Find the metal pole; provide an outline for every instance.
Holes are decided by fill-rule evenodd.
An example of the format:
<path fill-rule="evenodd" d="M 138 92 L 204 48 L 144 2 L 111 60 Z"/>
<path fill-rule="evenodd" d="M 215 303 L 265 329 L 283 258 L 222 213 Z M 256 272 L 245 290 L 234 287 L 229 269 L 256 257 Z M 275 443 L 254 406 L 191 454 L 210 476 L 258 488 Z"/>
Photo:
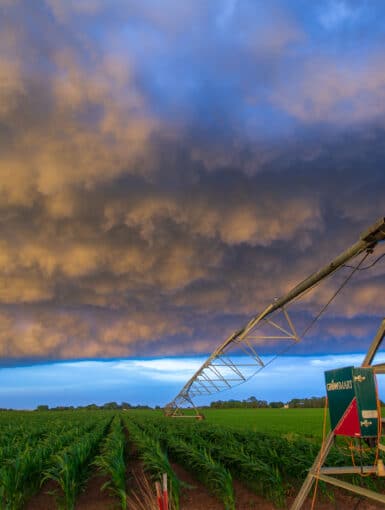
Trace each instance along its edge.
<path fill-rule="evenodd" d="M 245 336 L 254 326 L 258 322 L 267 315 L 282 307 L 300 295 L 314 285 L 334 272 L 349 260 L 361 253 L 368 250 L 372 250 L 378 242 L 385 240 L 385 218 L 382 218 L 373 225 L 362 234 L 360 240 L 338 256 L 331 262 L 318 271 L 314 273 L 301 282 L 290 291 L 267 307 L 265 311 L 261 314 L 255 317 L 242 329 L 237 333 L 236 337 L 240 339 Z"/>
<path fill-rule="evenodd" d="M 368 367 L 371 365 L 374 358 L 384 338 L 385 334 L 385 318 L 384 318 L 370 347 L 368 351 L 362 364 L 362 367 Z"/>
<path fill-rule="evenodd" d="M 334 432 L 330 431 L 327 436 L 324 444 L 318 454 L 311 468 L 308 473 L 298 494 L 290 509 L 291 510 L 300 510 L 302 507 L 313 485 L 316 477 L 325 481 L 332 483 L 330 480 L 335 480 L 332 478 L 323 476 L 323 479 L 319 473 L 329 453 L 334 441 Z M 364 359 L 361 365 L 363 367 L 370 367 L 372 361 L 378 350 L 385 335 L 385 319 L 383 319 L 375 337 L 372 342 Z M 335 482 L 334 481 L 334 485 L 343 486 Z M 347 487 L 349 484 L 345 484 L 345 488 L 352 489 Z M 363 492 L 360 492 L 361 494 L 369 496 Z M 381 499 L 383 503 L 385 500 Z M 360 491 L 363 488 L 359 488 Z"/>
<path fill-rule="evenodd" d="M 315 476 L 319 467 L 323 465 L 329 453 L 334 441 L 334 434 L 331 430 L 327 436 L 323 447 L 319 452 L 313 464 L 306 477 L 304 482 L 291 507 L 290 510 L 300 510 L 302 507 L 312 487 L 314 482 Z"/>

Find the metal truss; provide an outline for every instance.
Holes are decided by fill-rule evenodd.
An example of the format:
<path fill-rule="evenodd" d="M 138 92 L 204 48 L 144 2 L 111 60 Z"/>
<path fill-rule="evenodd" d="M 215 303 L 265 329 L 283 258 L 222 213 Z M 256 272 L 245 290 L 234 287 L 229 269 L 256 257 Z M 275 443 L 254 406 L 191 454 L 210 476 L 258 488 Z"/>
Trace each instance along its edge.
<path fill-rule="evenodd" d="M 175 399 L 167 408 L 166 414 L 173 414 L 175 409 L 185 406 L 194 406 L 193 398 L 211 395 L 234 387 L 247 381 L 267 365 L 257 350 L 258 344 L 262 345 L 269 341 L 286 346 L 300 341 L 287 310 L 284 308 L 276 313 L 274 319 L 265 317 L 255 322 L 246 335 L 241 338 L 237 337 L 226 341 L 213 353 Z"/>
<path fill-rule="evenodd" d="M 385 495 L 365 488 L 340 479 L 335 475 L 357 474 L 363 476 L 370 474 L 384 477 L 383 464 L 379 462 L 379 457 L 376 464 L 371 466 L 349 466 L 325 467 L 324 465 L 330 452 L 334 445 L 335 439 L 334 431 L 332 429 L 325 438 L 322 446 L 317 456 L 304 481 L 302 486 L 293 503 L 290 510 L 301 510 L 316 480 L 320 480 L 326 483 L 343 489 L 383 504 L 385 504 Z M 385 337 L 385 318 L 384 318 L 370 347 L 362 363 L 361 367 L 371 367 L 375 374 L 385 374 L 385 366 L 383 363 L 373 365 L 372 362 L 380 347 Z M 379 442 L 382 437 L 377 437 L 378 443 L 374 446 L 383 454 L 385 451 L 385 446 Z M 384 419 L 382 419 L 382 425 L 384 425 Z"/>
<path fill-rule="evenodd" d="M 273 360 L 264 361 L 259 347 L 269 345 L 271 352 L 275 350 L 278 354 L 286 351 L 294 344 L 299 342 L 300 338 L 289 315 L 287 307 L 351 260 L 359 255 L 364 254 L 360 262 L 352 270 L 342 285 L 332 297 L 315 319 L 319 317 L 341 289 L 351 278 L 363 262 L 374 250 L 377 244 L 385 240 L 385 218 L 382 218 L 362 234 L 359 240 L 353 245 L 320 270 L 312 274 L 279 299 L 275 299 L 264 311 L 251 319 L 244 327 L 230 335 L 209 357 L 185 385 L 172 402 L 166 405 L 164 411 L 167 416 L 187 416 L 180 410 L 184 407 L 190 408 L 199 416 L 192 399 L 199 397 L 208 396 L 234 387 L 247 381 Z"/>

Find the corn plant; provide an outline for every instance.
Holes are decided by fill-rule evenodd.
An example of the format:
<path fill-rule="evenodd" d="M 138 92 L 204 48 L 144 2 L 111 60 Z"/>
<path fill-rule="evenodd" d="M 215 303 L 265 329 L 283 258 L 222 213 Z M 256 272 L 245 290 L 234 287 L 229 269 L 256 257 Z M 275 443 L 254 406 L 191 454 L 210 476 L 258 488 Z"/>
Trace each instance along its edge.
<path fill-rule="evenodd" d="M 159 510 L 159 507 L 156 494 L 153 488 L 147 478 L 143 472 L 138 475 L 134 475 L 134 480 L 136 489 L 132 491 L 132 495 L 128 498 L 128 506 L 130 510 Z"/>
<path fill-rule="evenodd" d="M 210 442 L 199 436 L 195 436 L 189 442 L 197 448 L 205 449 L 213 458 L 224 466 L 235 476 L 255 492 L 271 499 L 276 505 L 283 506 L 285 494 L 282 478 L 278 468 L 273 461 L 269 464 L 260 459 L 245 452 L 243 446 L 229 440 L 228 442 L 220 444 Z M 273 457 L 274 452 L 272 452 L 272 461 Z"/>
<path fill-rule="evenodd" d="M 195 425 L 178 422 L 167 422 L 159 419 L 155 422 L 151 417 L 140 421 L 141 427 L 149 433 L 154 435 L 166 446 L 176 438 L 180 438 L 191 446 L 207 452 L 213 460 L 224 466 L 233 476 L 242 481 L 254 492 L 270 499 L 278 506 L 283 506 L 285 502 L 285 494 L 291 486 L 288 471 L 292 477 L 294 464 L 291 459 L 296 450 L 292 448 L 289 457 L 283 446 L 288 449 L 289 445 L 287 440 L 266 435 L 247 437 L 238 437 L 232 430 L 204 424 Z M 285 460 L 290 462 L 291 472 L 287 467 Z M 309 457 L 303 464 L 309 466 Z M 294 457 L 298 459 L 298 454 Z"/>
<path fill-rule="evenodd" d="M 130 439 L 137 448 L 139 452 L 139 456 L 143 463 L 145 472 L 149 474 L 154 481 L 160 479 L 163 473 L 167 473 L 167 476 L 170 483 L 170 500 L 172 505 L 175 510 L 178 510 L 180 505 L 180 492 L 181 484 L 170 464 L 167 455 L 162 449 L 158 440 L 152 437 L 144 432 L 132 422 L 126 421 L 126 425 L 130 435 Z"/>
<path fill-rule="evenodd" d="M 18 450 L 14 449 L 14 456 L 3 461 L 0 471 L 0 496 L 1 508 L 14 509 L 21 508 L 25 500 L 32 494 L 37 491 L 40 486 L 42 472 L 46 468 L 48 460 L 54 451 L 55 446 L 62 446 L 63 437 L 49 437 L 50 441 L 44 441 L 33 447 L 29 446 L 22 446 Z"/>
<path fill-rule="evenodd" d="M 76 496 L 84 485 L 86 481 L 89 462 L 94 454 L 106 427 L 104 423 L 93 431 L 80 438 L 78 441 L 66 448 L 61 452 L 53 456 L 53 464 L 45 473 L 43 480 L 52 480 L 56 482 L 61 489 L 63 494 L 62 497 L 58 497 L 58 504 L 60 508 L 67 510 L 73 510 L 75 505 Z"/>
<path fill-rule="evenodd" d="M 0 508 L 15 510 L 22 507 L 25 501 L 34 493 L 39 489 L 41 481 L 43 477 L 43 472 L 48 468 L 53 454 L 81 436 L 88 430 L 96 426 L 92 423 L 88 423 L 81 426 L 74 426 L 71 424 L 63 427 L 62 423 L 58 430 L 52 428 L 50 432 L 33 436 L 30 442 L 25 442 L 23 438 L 20 438 L 20 442 L 15 441 L 11 444 L 10 449 L 4 457 L 0 469 Z M 36 442 L 36 437 L 40 438 Z"/>
<path fill-rule="evenodd" d="M 175 458 L 176 461 L 181 463 L 203 483 L 208 487 L 210 491 L 224 503 L 226 510 L 235 510 L 234 494 L 231 474 L 224 466 L 213 459 L 207 450 L 198 448 L 185 442 L 178 438 L 169 437 L 167 441 L 167 446 L 171 456 Z"/>
<path fill-rule="evenodd" d="M 31 466 L 33 462 L 32 458 L 33 454 L 31 450 L 27 450 L 23 455 L 18 455 L 15 459 L 6 461 L 1 468 L 0 473 L 0 496 L 1 508 L 4 510 L 17 510 L 23 506 L 25 494 L 24 482 L 31 472 Z"/>
<path fill-rule="evenodd" d="M 125 436 L 121 424 L 120 419 L 116 418 L 112 422 L 110 431 L 102 446 L 100 455 L 97 456 L 93 464 L 97 466 L 102 474 L 109 478 L 102 486 L 102 490 L 108 489 L 119 497 L 122 510 L 127 508 L 126 475 L 125 474 L 126 470 L 125 463 Z"/>

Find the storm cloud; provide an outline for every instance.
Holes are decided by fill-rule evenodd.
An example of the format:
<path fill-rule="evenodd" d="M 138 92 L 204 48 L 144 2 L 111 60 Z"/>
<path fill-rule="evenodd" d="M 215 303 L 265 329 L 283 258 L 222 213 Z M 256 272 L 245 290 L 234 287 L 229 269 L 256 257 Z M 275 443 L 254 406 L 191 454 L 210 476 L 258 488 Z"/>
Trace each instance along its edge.
<path fill-rule="evenodd" d="M 209 352 L 259 310 L 357 240 L 360 232 L 385 213 L 381 192 L 385 185 L 385 94 L 384 5 L 345 1 L 256 3 L 245 1 L 144 2 L 128 1 L 0 1 L 0 354 L 5 363 L 77 358 L 178 355 Z M 298 352 L 357 352 L 367 344 L 384 314 L 385 263 L 378 263 L 372 270 L 362 271 L 304 343 Z M 315 315 L 342 279 L 326 282 L 319 291 L 305 301 L 297 318 L 301 324 Z"/>

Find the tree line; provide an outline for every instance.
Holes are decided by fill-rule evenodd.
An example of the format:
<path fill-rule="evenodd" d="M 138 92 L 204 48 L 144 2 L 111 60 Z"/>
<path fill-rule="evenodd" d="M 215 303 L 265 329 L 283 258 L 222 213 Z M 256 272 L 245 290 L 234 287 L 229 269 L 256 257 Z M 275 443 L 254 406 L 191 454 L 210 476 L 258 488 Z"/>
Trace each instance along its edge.
<path fill-rule="evenodd" d="M 242 408 L 282 408 L 286 407 L 291 408 L 323 408 L 325 405 L 325 397 L 317 397 L 313 396 L 309 398 L 294 398 L 287 402 L 279 401 L 273 401 L 269 402 L 265 400 L 260 400 L 253 396 L 252 396 L 244 400 L 235 400 L 233 399 L 224 401 L 220 400 L 212 402 L 208 407 L 209 408 L 219 409 Z"/>
<path fill-rule="evenodd" d="M 98 405 L 94 403 L 83 406 L 62 406 L 50 407 L 47 405 L 38 405 L 35 410 L 38 411 L 59 411 L 82 410 L 126 410 L 133 409 L 150 410 L 153 408 L 147 405 L 132 405 L 126 402 L 123 402 L 119 404 L 116 402 L 109 402 L 104 404 Z"/>
<path fill-rule="evenodd" d="M 280 401 L 273 401 L 269 402 L 266 400 L 257 399 L 254 395 L 246 399 L 242 400 L 231 399 L 229 400 L 219 400 L 211 402 L 209 405 L 199 407 L 205 409 L 222 409 L 245 408 L 323 408 L 325 405 L 325 397 L 317 397 L 315 396 L 303 398 L 294 398 L 286 402 Z M 147 405 L 133 405 L 126 402 L 116 403 L 118 402 L 109 402 L 99 405 L 94 403 L 82 406 L 62 406 L 50 407 L 47 405 L 38 405 L 35 410 L 38 411 L 60 411 L 83 410 L 128 410 L 132 409 L 145 410 L 158 410 L 163 409 L 159 406 L 152 407 Z M 0 408 L 0 411 L 11 411 L 11 409 Z M 385 407 L 385 403 L 380 401 L 381 407 Z"/>

